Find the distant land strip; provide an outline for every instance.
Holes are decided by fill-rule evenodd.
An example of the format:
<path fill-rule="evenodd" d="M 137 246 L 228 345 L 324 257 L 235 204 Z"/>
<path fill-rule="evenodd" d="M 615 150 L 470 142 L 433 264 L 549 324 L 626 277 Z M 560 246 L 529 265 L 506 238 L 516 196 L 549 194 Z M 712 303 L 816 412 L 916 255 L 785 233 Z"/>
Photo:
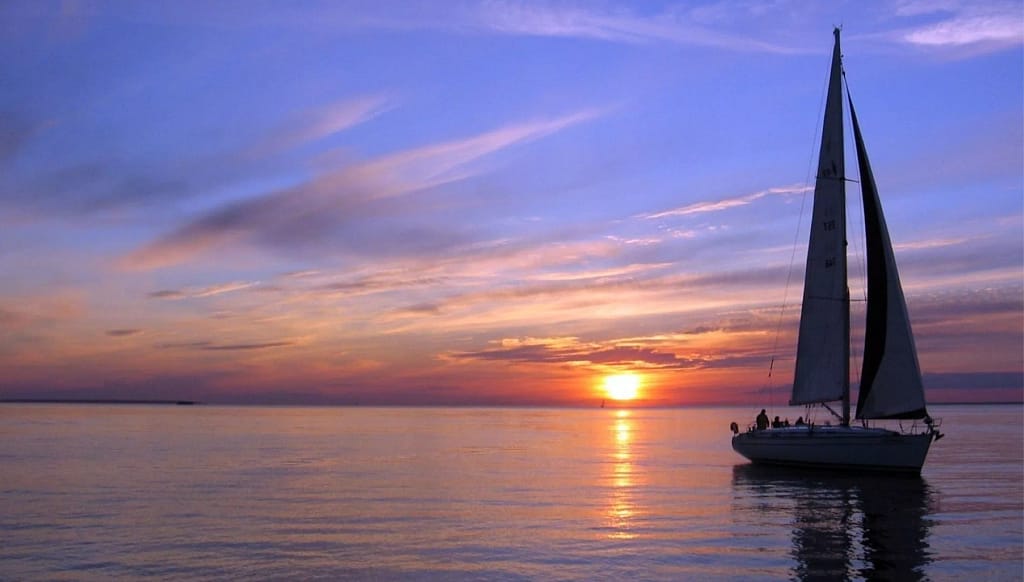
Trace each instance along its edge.
<path fill-rule="evenodd" d="M 13 398 L 11 399 L 0 399 L 0 403 L 49 403 L 72 404 L 115 404 L 119 405 L 124 404 L 171 405 L 192 405 L 201 404 L 201 402 L 189 400 L 143 400 L 121 399 L 47 399 L 25 398 Z"/>

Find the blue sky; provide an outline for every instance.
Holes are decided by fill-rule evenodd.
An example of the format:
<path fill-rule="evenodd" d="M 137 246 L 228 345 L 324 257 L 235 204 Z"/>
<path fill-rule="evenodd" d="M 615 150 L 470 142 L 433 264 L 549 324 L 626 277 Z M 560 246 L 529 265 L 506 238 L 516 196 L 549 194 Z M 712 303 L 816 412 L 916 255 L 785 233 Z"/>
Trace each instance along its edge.
<path fill-rule="evenodd" d="M 929 394 L 939 400 L 1021 399 L 1024 245 L 1022 236 L 1024 15 L 1020 2 L 322 2 L 68 2 L 7 2 L 0 10 L 0 296 L 0 396 L 67 395 L 151 398 L 189 396 L 212 401 L 436 403 L 584 403 L 600 396 L 601 377 L 626 371 L 643 374 L 645 400 L 661 404 L 757 401 L 772 353 L 790 369 L 802 257 L 801 207 L 806 214 L 834 25 L 842 25 L 845 65 L 900 262 Z"/>

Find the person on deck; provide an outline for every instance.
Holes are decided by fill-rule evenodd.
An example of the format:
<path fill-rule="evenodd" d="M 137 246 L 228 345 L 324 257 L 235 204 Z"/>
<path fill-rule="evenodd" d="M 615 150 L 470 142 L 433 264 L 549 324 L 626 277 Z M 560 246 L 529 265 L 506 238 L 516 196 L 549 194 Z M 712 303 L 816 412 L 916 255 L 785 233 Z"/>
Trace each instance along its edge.
<path fill-rule="evenodd" d="M 771 424 L 772 428 L 782 428 L 783 426 L 782 422 L 779 417 L 780 416 L 776 416 L 772 422 Z"/>
<path fill-rule="evenodd" d="M 769 426 L 769 419 L 764 408 L 760 413 L 756 418 L 756 426 L 758 430 L 766 430 Z"/>
<path fill-rule="evenodd" d="M 806 424 L 805 423 L 802 416 L 800 418 L 799 416 L 795 423 L 795 426 L 803 426 Z"/>

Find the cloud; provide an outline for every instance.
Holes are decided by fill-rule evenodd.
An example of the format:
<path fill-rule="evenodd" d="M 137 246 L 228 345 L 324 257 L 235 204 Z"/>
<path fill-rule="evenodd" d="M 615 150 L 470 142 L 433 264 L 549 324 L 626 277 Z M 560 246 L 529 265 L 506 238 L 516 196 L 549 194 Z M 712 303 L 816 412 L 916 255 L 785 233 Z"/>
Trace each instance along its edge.
<path fill-rule="evenodd" d="M 720 296 L 730 292 L 749 292 L 769 285 L 781 285 L 785 280 L 786 268 L 779 266 L 693 274 L 661 269 L 659 264 L 650 268 L 624 269 L 621 275 L 590 278 L 562 278 L 492 285 L 482 290 L 474 290 L 450 294 L 432 304 L 438 311 L 445 312 L 488 303 L 501 306 L 502 312 L 518 301 L 543 299 L 552 304 L 561 299 L 576 298 L 583 301 L 589 298 L 603 303 L 609 300 L 609 294 L 617 294 L 622 308 L 637 308 L 643 304 L 648 310 L 656 306 L 650 302 L 656 293 L 671 292 L 677 299 L 674 310 L 683 310 L 695 307 L 694 294 L 711 291 Z"/>
<path fill-rule="evenodd" d="M 287 341 L 256 342 L 252 343 L 224 344 L 216 344 L 212 342 L 203 340 L 204 341 L 180 342 L 176 342 L 156 344 L 155 348 L 162 349 L 189 349 L 207 351 L 240 351 L 259 350 L 291 346 L 295 345 L 295 342 Z"/>
<path fill-rule="evenodd" d="M 78 291 L 65 291 L 46 294 L 40 294 L 28 296 L 0 296 L 0 333 L 13 330 L 56 326 L 81 318 L 86 314 L 85 303 Z"/>
<path fill-rule="evenodd" d="M 154 291 L 147 294 L 147 297 L 157 299 L 176 300 L 188 298 L 204 298 L 251 288 L 259 284 L 259 282 L 241 281 L 236 281 L 199 288 L 188 288 L 180 290 L 173 290 L 169 289 Z"/>
<path fill-rule="evenodd" d="M 249 154 L 257 156 L 265 156 L 323 139 L 368 121 L 392 108 L 393 104 L 392 100 L 382 96 L 366 96 L 342 100 L 302 113 L 286 123 L 249 148 Z"/>
<path fill-rule="evenodd" d="M 972 55 L 1021 45 L 1024 41 L 1024 19 L 1021 14 L 1020 2 L 1014 1 L 992 1 L 984 2 L 957 0 L 948 0 L 933 2 L 924 2 L 913 0 L 899 3 L 895 9 L 896 16 L 915 19 L 923 22 L 889 34 L 896 41 L 924 48 L 943 49 L 968 49 Z"/>
<path fill-rule="evenodd" d="M 257 282 L 238 281 L 240 282 L 232 282 L 210 286 L 192 292 L 192 296 L 197 298 L 213 296 L 236 291 L 248 288 L 258 284 Z"/>
<path fill-rule="evenodd" d="M 258 350 L 281 347 L 285 347 L 295 345 L 294 342 L 286 341 L 276 341 L 274 342 L 253 343 L 239 344 L 213 345 L 205 346 L 199 349 L 214 351 L 226 351 L 249 350 Z"/>
<path fill-rule="evenodd" d="M 908 31 L 903 35 L 903 39 L 910 44 L 938 47 L 959 47 L 967 45 L 988 44 L 998 47 L 1018 45 L 1024 42 L 1024 27 L 1018 7 L 1015 11 L 999 12 L 987 14 L 971 14 L 961 15 Z"/>
<path fill-rule="evenodd" d="M 724 315 L 716 311 L 713 319 L 703 321 L 683 332 L 658 332 L 632 337 L 587 341 L 575 336 L 507 338 L 490 341 L 488 346 L 480 349 L 446 352 L 441 358 L 452 361 L 488 361 L 592 368 L 600 371 L 609 368 L 648 369 L 692 369 L 755 368 L 766 365 L 773 356 L 777 363 L 792 357 L 772 346 L 775 328 L 780 325 L 777 312 L 773 309 L 771 314 L 748 311 Z M 1012 370 L 1019 362 L 1019 352 L 1024 343 L 1019 327 L 1021 310 L 1020 287 L 1013 289 L 993 290 L 936 297 L 913 298 L 912 313 L 924 363 L 927 369 L 935 370 L 935 364 L 940 361 L 957 369 L 963 364 L 948 360 L 947 349 L 959 354 L 965 343 L 983 345 L 986 339 L 997 338 L 1006 348 L 986 355 L 987 360 L 972 356 L 976 365 Z M 938 387 L 1012 388 L 1020 385 L 1020 372 L 985 374 L 966 373 L 962 376 L 932 371 L 929 379 Z M 647 332 L 655 331 L 667 321 L 663 318 L 642 325 Z M 798 310 L 791 309 L 785 325 L 788 338 Z M 630 324 L 627 317 L 616 320 L 619 330 Z M 1007 322 L 998 329 L 992 327 L 993 320 Z"/>
<path fill-rule="evenodd" d="M 400 313 L 415 315 L 438 315 L 441 313 L 438 305 L 433 303 L 417 303 L 419 304 L 410 305 L 396 311 Z"/>
<path fill-rule="evenodd" d="M 812 186 L 793 185 L 781 187 L 775 187 L 742 196 L 712 201 L 703 201 L 670 210 L 655 213 L 640 215 L 638 218 L 657 219 L 675 216 L 683 216 L 721 211 L 748 205 L 755 201 L 770 195 L 792 195 L 801 194 L 813 190 Z"/>
<path fill-rule="evenodd" d="M 913 241 L 894 244 L 893 247 L 896 251 L 902 251 L 930 249 L 958 245 L 971 241 L 973 239 L 966 237 L 945 237 L 923 240 Z"/>
<path fill-rule="evenodd" d="M 159 299 L 181 299 L 187 297 L 186 292 L 175 290 L 160 290 L 148 293 L 148 297 Z"/>
<path fill-rule="evenodd" d="M 1024 290 L 1018 285 L 999 288 L 976 289 L 954 292 L 950 291 L 920 296 L 911 296 L 909 308 L 913 325 L 922 342 L 935 342 L 936 348 L 943 344 L 954 349 L 963 345 L 973 345 L 985 336 L 1007 335 L 1000 343 L 1003 349 L 1018 350 L 1024 346 L 1024 332 L 1021 326 L 1024 322 Z"/>
<path fill-rule="evenodd" d="M 654 15 L 641 15 L 624 8 L 609 10 L 592 6 L 584 8 L 579 5 L 553 4 L 507 0 L 483 1 L 476 10 L 469 13 L 467 26 L 491 32 L 514 35 L 577 38 L 630 44 L 660 42 L 692 46 L 700 46 L 748 52 L 793 53 L 795 49 L 755 39 L 747 35 L 732 34 L 712 29 L 699 23 L 703 19 L 698 12 L 677 9 Z"/>
<path fill-rule="evenodd" d="M 388 199 L 466 178 L 477 172 L 470 164 L 498 151 L 535 140 L 602 115 L 603 111 L 588 109 L 557 118 L 507 126 L 468 138 L 426 146 L 385 156 L 328 173 L 303 185 L 232 203 L 198 218 L 175 231 L 127 255 L 120 264 L 130 269 L 150 269 L 181 263 L 212 248 L 236 242 L 254 242 L 287 249 L 332 242 L 334 246 L 386 251 L 392 248 L 404 249 L 417 248 L 423 253 L 463 241 L 457 232 L 427 227 L 405 227 L 405 232 L 383 232 L 379 225 L 367 225 L 369 218 L 394 217 L 397 209 Z M 379 239 L 382 245 L 367 245 L 364 236 Z M 409 213 L 416 210 L 406 203 L 401 212 Z"/>
<path fill-rule="evenodd" d="M 595 119 L 606 114 L 608 110 L 594 109 L 583 110 L 557 118 L 510 125 L 468 138 L 436 144 L 390 155 L 357 166 L 346 172 L 379 182 L 373 196 L 392 196 L 463 178 L 473 173 L 467 165 L 497 151 L 542 138 L 572 126 Z"/>
<path fill-rule="evenodd" d="M 601 280 L 616 277 L 631 276 L 637 274 L 669 267 L 672 263 L 663 263 L 641 264 L 631 264 L 600 269 L 577 271 L 540 273 L 533 277 L 534 280 L 547 281 Z M 627 245 L 630 241 L 622 241 Z"/>
<path fill-rule="evenodd" d="M 197 191 L 195 185 L 166 169 L 145 167 L 115 159 L 97 159 L 88 161 L 50 168 L 45 172 L 16 183 L 10 189 L 13 194 L 5 198 L 4 202 L 57 215 L 72 216 L 95 213 L 124 207 L 141 205 L 155 200 L 189 197 Z M 192 164 L 187 173 L 191 176 L 200 173 L 197 165 Z"/>
<path fill-rule="evenodd" d="M 178 203 L 225 189 L 273 177 L 281 162 L 272 157 L 282 152 L 334 135 L 371 119 L 393 107 L 393 100 L 379 95 L 366 95 L 341 100 L 296 113 L 277 127 L 255 137 L 242 136 L 251 141 L 204 151 L 202 139 L 185 155 L 163 155 L 146 161 L 134 156 L 95 156 L 70 162 L 61 161 L 60 150 L 53 153 L 44 169 L 31 174 L 9 177 L 2 203 L 54 215 L 75 216 L 145 207 L 155 203 L 170 201 Z M 32 124 L 15 114 L 0 112 L 0 163 L 16 154 L 46 124 Z"/>
<path fill-rule="evenodd" d="M 594 341 L 582 341 L 576 337 L 507 339 L 490 342 L 491 346 L 480 350 L 445 353 L 441 358 L 453 361 L 499 361 L 584 369 L 597 373 L 607 373 L 619 370 L 638 370 L 650 372 L 665 370 L 757 369 L 766 366 L 771 356 L 769 338 L 762 330 L 748 331 L 729 331 L 723 329 L 695 334 L 687 332 L 673 332 L 650 335 Z M 665 324 L 663 319 L 653 325 Z"/>
<path fill-rule="evenodd" d="M 383 272 L 352 279 L 328 283 L 318 286 L 315 290 L 330 292 L 353 294 L 389 291 L 414 287 L 431 286 L 443 283 L 445 279 L 433 277 L 403 277 L 401 272 Z"/>
<path fill-rule="evenodd" d="M 511 0 L 479 0 L 466 2 L 447 2 L 442 12 L 432 4 L 411 2 L 363 4 L 354 9 L 344 3 L 330 2 L 323 5 L 285 7 L 272 12 L 225 6 L 204 6 L 202 11 L 185 11 L 178 8 L 179 2 L 163 8 L 132 11 L 135 18 L 157 19 L 161 23 L 184 20 L 193 24 L 222 27 L 285 28 L 334 32 L 366 30 L 393 30 L 397 31 L 434 30 L 458 34 L 490 34 L 581 39 L 605 42 L 635 44 L 660 42 L 689 46 L 703 46 L 738 51 L 783 53 L 796 52 L 788 47 L 759 40 L 746 35 L 723 32 L 706 25 L 712 21 L 705 7 L 671 7 L 659 13 L 645 14 L 626 5 L 606 8 L 599 3 L 538 2 Z M 764 19 L 771 10 L 760 3 L 738 3 L 727 6 L 731 22 L 740 17 Z M 722 18 L 712 24 L 722 24 Z"/>
<path fill-rule="evenodd" d="M 910 16 L 929 15 L 939 13 L 948 13 L 955 12 L 962 4 L 961 0 L 899 0 L 895 5 L 895 14 L 899 16 Z"/>
<path fill-rule="evenodd" d="M 106 331 L 106 334 L 113 337 L 123 337 L 135 335 L 143 333 L 141 329 L 112 329 Z"/>
<path fill-rule="evenodd" d="M 156 344 L 155 347 L 159 349 L 202 349 L 212 344 L 208 341 L 192 341 L 190 342 L 171 342 Z"/>
<path fill-rule="evenodd" d="M 1016 233 L 985 237 L 977 237 L 968 244 L 958 244 L 954 242 L 944 246 L 936 244 L 916 247 L 911 242 L 911 247 L 906 250 L 905 258 L 900 257 L 900 271 L 905 274 L 904 285 L 912 285 L 921 278 L 948 278 L 947 285 L 956 282 L 967 283 L 973 280 L 983 281 L 991 277 L 1008 281 L 1020 280 L 1024 255 L 1024 249 L 1020 244 L 1020 231 Z M 897 247 L 901 253 L 904 248 Z"/>
<path fill-rule="evenodd" d="M 549 338 L 545 339 L 527 338 L 522 340 L 506 339 L 495 342 L 497 346 L 476 351 L 452 352 L 445 355 L 450 360 L 479 360 L 558 364 L 622 366 L 626 365 L 653 368 L 690 368 L 698 366 L 699 362 L 680 357 L 672 353 L 635 346 L 624 346 L 601 342 L 582 343 L 576 338 Z"/>

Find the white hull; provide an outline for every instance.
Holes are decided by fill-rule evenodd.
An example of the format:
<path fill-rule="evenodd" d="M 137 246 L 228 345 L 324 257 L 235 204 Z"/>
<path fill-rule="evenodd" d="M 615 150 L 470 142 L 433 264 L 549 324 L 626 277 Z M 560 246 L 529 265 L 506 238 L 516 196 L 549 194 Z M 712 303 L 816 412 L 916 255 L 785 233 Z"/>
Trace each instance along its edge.
<path fill-rule="evenodd" d="M 930 433 L 904 434 L 884 429 L 852 427 L 790 427 L 777 429 L 755 430 L 733 436 L 732 443 L 734 450 L 755 463 L 833 469 L 841 469 L 919 473 L 924 462 L 934 435 Z"/>

